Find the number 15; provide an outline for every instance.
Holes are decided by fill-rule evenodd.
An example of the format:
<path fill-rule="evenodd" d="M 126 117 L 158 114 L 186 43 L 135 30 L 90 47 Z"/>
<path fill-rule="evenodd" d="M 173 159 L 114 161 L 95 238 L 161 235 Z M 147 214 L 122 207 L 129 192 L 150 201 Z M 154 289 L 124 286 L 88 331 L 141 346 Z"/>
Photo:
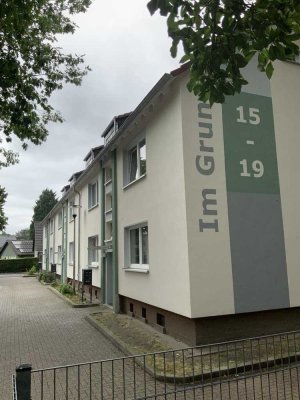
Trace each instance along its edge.
<path fill-rule="evenodd" d="M 237 122 L 242 123 L 249 123 L 253 125 L 257 125 L 260 124 L 260 110 L 257 108 L 249 108 L 248 112 L 249 116 L 248 120 L 246 119 L 245 118 L 244 106 L 240 106 L 235 109 L 239 112 L 239 117 L 237 120 Z"/>

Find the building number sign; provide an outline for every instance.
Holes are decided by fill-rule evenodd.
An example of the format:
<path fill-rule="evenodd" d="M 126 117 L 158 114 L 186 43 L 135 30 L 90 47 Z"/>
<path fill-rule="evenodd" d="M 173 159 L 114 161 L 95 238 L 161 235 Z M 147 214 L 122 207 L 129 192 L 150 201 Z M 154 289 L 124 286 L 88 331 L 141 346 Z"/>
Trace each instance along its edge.
<path fill-rule="evenodd" d="M 250 166 L 248 166 L 248 159 L 244 159 L 240 161 L 240 165 L 242 166 L 242 170 L 240 174 L 243 177 L 249 177 L 253 176 L 255 178 L 261 178 L 264 173 L 264 166 L 261 160 L 254 160 Z M 248 119 L 245 119 L 245 111 L 243 105 L 236 108 L 239 115 L 237 119 L 237 123 L 245 123 L 245 124 L 249 123 L 253 125 L 259 125 L 261 120 L 260 117 L 260 110 L 257 108 L 250 108 L 247 110 L 249 115 Z M 250 139 L 245 141 L 247 145 L 255 145 L 255 141 Z"/>
<path fill-rule="evenodd" d="M 271 98 L 264 96 L 247 93 L 243 93 L 228 98 L 222 108 L 223 116 L 225 159 L 227 190 L 231 192 L 264 193 L 278 193 L 279 191 L 276 148 L 273 117 L 272 102 Z"/>

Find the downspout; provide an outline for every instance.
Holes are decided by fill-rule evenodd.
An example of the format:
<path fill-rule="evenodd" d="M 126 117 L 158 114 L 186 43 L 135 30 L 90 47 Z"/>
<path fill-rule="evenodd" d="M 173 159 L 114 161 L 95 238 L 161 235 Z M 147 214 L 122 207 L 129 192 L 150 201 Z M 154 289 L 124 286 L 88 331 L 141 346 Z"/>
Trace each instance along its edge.
<path fill-rule="evenodd" d="M 106 275 L 106 268 L 105 257 L 103 257 L 103 254 L 104 250 L 103 250 L 105 242 L 105 170 L 102 166 L 101 160 L 100 162 L 100 172 L 101 180 L 100 184 L 101 190 L 100 194 L 101 196 L 101 214 L 100 218 L 102 219 L 100 220 L 101 226 L 101 245 L 102 247 L 101 254 L 102 255 L 101 260 L 101 303 L 105 305 L 106 292 L 105 294 L 106 287 L 105 289 Z"/>
<path fill-rule="evenodd" d="M 48 218 L 47 225 L 47 248 L 46 265 L 46 271 L 49 271 L 49 264 L 50 248 L 50 231 L 49 227 L 50 227 L 49 221 L 50 221 Z"/>
<path fill-rule="evenodd" d="M 67 282 L 67 272 L 68 264 L 67 266 L 68 250 L 68 201 L 67 199 L 63 206 L 63 234 L 62 238 L 63 242 L 63 249 L 62 272 L 62 282 L 65 283 Z"/>
<path fill-rule="evenodd" d="M 117 151 L 113 149 L 112 156 L 112 228 L 113 232 L 112 239 L 112 246 L 113 254 L 112 252 L 113 272 L 113 309 L 115 313 L 118 313 L 120 309 L 119 301 L 118 276 L 118 236 L 117 231 L 118 227 L 117 218 L 118 218 L 117 211 Z"/>
<path fill-rule="evenodd" d="M 56 264 L 55 259 L 56 259 L 55 254 L 56 254 L 55 251 L 56 247 L 55 246 L 56 239 L 55 241 L 56 237 L 55 238 L 56 234 L 56 229 L 55 231 L 56 226 L 55 222 L 55 218 L 53 218 L 53 264 Z"/>
<path fill-rule="evenodd" d="M 74 185 L 73 190 L 77 195 L 78 193 L 78 200 L 79 198 L 78 205 L 78 229 L 77 240 L 78 244 L 77 255 L 78 271 L 77 272 L 78 288 L 79 290 L 80 274 L 80 245 L 81 235 L 80 237 L 81 229 L 81 193 L 75 189 L 75 182 Z M 74 246 L 76 245 L 74 240 Z M 75 221 L 74 219 L 74 223 L 75 225 Z"/>

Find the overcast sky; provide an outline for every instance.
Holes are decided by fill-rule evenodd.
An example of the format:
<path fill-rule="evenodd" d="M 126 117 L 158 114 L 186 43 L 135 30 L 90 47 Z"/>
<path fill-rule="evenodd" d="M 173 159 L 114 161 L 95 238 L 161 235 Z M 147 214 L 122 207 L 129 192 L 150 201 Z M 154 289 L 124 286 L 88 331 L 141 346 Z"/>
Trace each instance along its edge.
<path fill-rule="evenodd" d="M 158 15 L 150 16 L 146 6 L 148 0 L 95 0 L 86 14 L 75 16 L 79 28 L 73 36 L 64 36 L 59 44 L 67 51 L 79 54 L 85 54 L 86 63 L 93 69 L 85 79 L 81 87 L 67 86 L 53 96 L 52 103 L 56 109 L 61 111 L 65 120 L 64 124 L 52 124 L 49 128 L 49 136 L 46 142 L 39 146 L 30 145 L 27 151 L 20 150 L 20 164 L 0 170 L 0 184 L 5 187 L 8 194 L 5 210 L 8 221 L 6 232 L 12 234 L 21 229 L 29 227 L 33 212 L 33 206 L 44 188 L 51 188 L 60 197 L 60 191 L 73 173 L 84 167 L 83 159 L 90 149 L 102 143 L 101 134 L 114 115 L 130 111 L 135 108 L 156 82 L 164 73 L 178 67 L 178 61 L 171 58 L 169 50 L 171 42 L 167 34 L 166 19 Z M 19 149 L 16 139 L 11 148 Z"/>

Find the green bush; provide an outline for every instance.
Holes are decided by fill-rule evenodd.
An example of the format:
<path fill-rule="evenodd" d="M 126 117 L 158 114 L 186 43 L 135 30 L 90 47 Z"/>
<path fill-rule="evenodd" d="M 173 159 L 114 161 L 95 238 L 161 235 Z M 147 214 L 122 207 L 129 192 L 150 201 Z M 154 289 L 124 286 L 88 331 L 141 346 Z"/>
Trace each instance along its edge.
<path fill-rule="evenodd" d="M 37 269 L 38 263 L 38 258 L 30 257 L 26 258 L 4 259 L 0 259 L 0 273 L 14 273 L 25 272 L 29 269 L 31 269 L 34 265 Z"/>
<path fill-rule="evenodd" d="M 55 281 L 56 279 L 56 274 L 48 271 L 44 271 L 44 272 L 39 273 L 38 278 L 39 281 L 42 281 L 46 283 L 51 283 Z"/>
<path fill-rule="evenodd" d="M 59 291 L 63 294 L 73 294 L 73 289 L 71 285 L 67 284 L 61 284 Z"/>
<path fill-rule="evenodd" d="M 37 268 L 34 264 L 28 271 L 28 275 L 32 276 L 33 275 L 37 273 Z"/>
<path fill-rule="evenodd" d="M 40 281 L 44 280 L 41 278 L 43 278 L 43 274 L 45 273 L 41 272 L 38 274 L 38 280 Z"/>

